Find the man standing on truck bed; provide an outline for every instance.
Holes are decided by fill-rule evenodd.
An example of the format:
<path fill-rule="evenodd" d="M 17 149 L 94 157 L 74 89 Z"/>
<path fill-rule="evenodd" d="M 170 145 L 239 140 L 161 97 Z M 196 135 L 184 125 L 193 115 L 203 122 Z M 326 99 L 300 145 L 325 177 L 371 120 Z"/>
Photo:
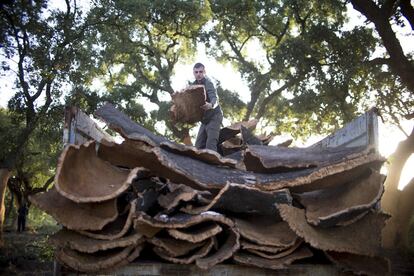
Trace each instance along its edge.
<path fill-rule="evenodd" d="M 209 149 L 217 151 L 217 146 L 221 124 L 223 119 L 223 113 L 220 106 L 219 107 L 217 92 L 213 84 L 209 78 L 205 76 L 205 66 L 201 63 L 196 63 L 193 68 L 193 73 L 196 80 L 192 84 L 200 85 L 204 85 L 206 93 L 206 103 L 200 107 L 205 111 L 203 117 L 201 121 L 201 125 L 196 139 L 195 146 L 199 149 Z"/>

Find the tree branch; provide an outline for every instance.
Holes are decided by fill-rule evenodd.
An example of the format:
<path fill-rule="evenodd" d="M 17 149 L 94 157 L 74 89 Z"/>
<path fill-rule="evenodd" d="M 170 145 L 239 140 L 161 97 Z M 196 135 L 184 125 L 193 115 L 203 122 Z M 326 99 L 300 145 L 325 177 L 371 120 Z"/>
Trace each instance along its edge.
<path fill-rule="evenodd" d="M 353 7 L 365 16 L 366 16 L 368 20 L 374 23 L 376 29 L 380 36 L 387 51 L 390 56 L 390 66 L 393 72 L 400 77 L 402 82 L 413 92 L 414 92 L 414 71 L 414 66 L 405 55 L 402 48 L 391 27 L 389 20 L 379 7 L 371 0 L 351 0 Z"/>
<path fill-rule="evenodd" d="M 399 7 L 401 8 L 401 12 L 403 15 L 407 20 L 410 24 L 413 31 L 414 29 L 414 9 L 410 2 L 410 0 L 400 0 L 399 3 Z"/>

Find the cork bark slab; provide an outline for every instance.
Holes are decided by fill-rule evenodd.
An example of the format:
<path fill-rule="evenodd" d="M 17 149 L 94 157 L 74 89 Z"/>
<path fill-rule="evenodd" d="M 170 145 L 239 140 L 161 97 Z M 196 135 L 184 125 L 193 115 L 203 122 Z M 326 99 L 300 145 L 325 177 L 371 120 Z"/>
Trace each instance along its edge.
<path fill-rule="evenodd" d="M 202 247 L 207 242 L 199 242 L 195 243 L 187 241 L 182 240 L 178 240 L 174 238 L 170 237 L 153 237 L 152 239 L 148 239 L 149 243 L 155 246 L 155 248 L 161 249 L 163 250 L 158 252 L 163 252 L 164 255 L 168 255 L 170 257 L 179 257 L 187 254 L 195 249 Z"/>
<path fill-rule="evenodd" d="M 289 187 L 299 188 L 298 192 L 302 189 L 309 189 L 308 184 L 312 183 L 312 189 L 316 189 L 315 185 L 323 186 L 347 182 L 352 178 L 356 178 L 364 172 L 365 167 L 378 163 L 382 164 L 385 159 L 376 154 L 369 154 L 354 159 L 323 167 L 313 168 L 291 172 L 269 174 L 265 173 L 255 173 L 233 168 L 222 166 L 214 166 L 193 158 L 170 152 L 158 147 L 149 146 L 144 143 L 130 140 L 127 140 L 120 146 L 128 148 L 121 152 L 126 152 L 130 157 L 121 157 L 133 163 L 131 164 L 123 163 L 124 166 L 129 167 L 142 166 L 158 176 L 166 178 L 175 183 L 182 183 L 199 190 L 221 189 L 228 183 L 243 184 L 258 188 L 258 189 L 271 191 Z M 107 161 L 114 165 L 121 165 L 114 161 L 120 161 L 121 158 L 108 157 Z M 118 147 L 121 145 L 116 145 L 113 147 Z"/>
<path fill-rule="evenodd" d="M 261 134 L 257 135 L 257 138 L 260 139 L 263 145 L 268 145 L 276 136 L 271 133 L 272 134 L 267 135 L 265 134 Z M 288 140 L 292 142 L 294 140 Z M 285 143 L 284 141 L 283 143 Z"/>
<path fill-rule="evenodd" d="M 350 271 L 357 275 L 374 275 L 372 276 L 381 275 L 388 275 L 390 272 L 390 262 L 388 259 L 378 256 L 374 257 L 340 252 L 328 251 L 324 254 L 334 263 L 341 268 L 346 271 Z"/>
<path fill-rule="evenodd" d="M 262 191 L 243 185 L 231 184 L 227 184 L 207 206 L 190 208 L 191 206 L 182 209 L 183 212 L 194 214 L 198 214 L 210 210 L 234 213 L 266 215 L 272 216 L 276 216 L 278 212 L 275 206 L 280 203 L 289 204 L 291 203 L 292 199 L 290 195 L 289 190 L 285 189 L 269 192 Z"/>
<path fill-rule="evenodd" d="M 189 123 L 194 123 L 199 122 L 203 118 L 204 112 L 200 107 L 206 103 L 206 94 L 205 90 L 204 85 L 191 85 L 181 91 L 171 95 L 173 104 L 170 109 L 170 113 L 172 118 L 174 122 Z"/>
<path fill-rule="evenodd" d="M 214 238 L 211 238 L 205 242 L 203 242 L 203 245 L 194 250 L 186 256 L 176 257 L 170 255 L 162 248 L 155 247 L 153 250 L 155 253 L 163 259 L 169 261 L 173 263 L 182 264 L 188 264 L 192 263 L 198 259 L 203 257 L 207 255 L 211 250 L 214 244 Z"/>
<path fill-rule="evenodd" d="M 224 244 L 219 247 L 217 251 L 205 257 L 196 260 L 196 265 L 202 269 L 208 269 L 215 265 L 224 261 L 232 257 L 235 252 L 239 249 L 240 245 L 239 240 L 240 236 L 236 229 L 232 228 L 228 228 L 226 231 L 227 236 Z"/>
<path fill-rule="evenodd" d="M 36 194 L 30 197 L 30 201 L 37 207 L 52 216 L 58 222 L 67 228 L 73 230 L 88 230 L 92 231 L 101 230 L 106 225 L 116 219 L 118 215 L 117 206 L 117 199 L 112 199 L 104 202 L 94 203 L 77 203 L 70 200 L 58 193 L 54 187 L 46 192 Z"/>
<path fill-rule="evenodd" d="M 306 247 L 302 247 L 287 256 L 277 259 L 268 259 L 257 256 L 247 253 L 242 252 L 238 252 L 234 255 L 233 259 L 238 263 L 251 266 L 255 266 L 263 268 L 274 269 L 284 269 L 288 267 L 292 263 L 297 260 L 308 258 L 313 256 L 312 252 Z"/>
<path fill-rule="evenodd" d="M 371 174 L 361 179 L 329 188 L 301 194 L 299 198 L 300 203 L 305 207 L 307 221 L 311 224 L 316 226 L 329 227 L 344 221 L 348 221 L 356 217 L 361 218 L 361 214 L 366 213 L 366 211 L 375 206 L 380 199 L 384 190 L 383 185 L 386 176 L 372 170 Z"/>
<path fill-rule="evenodd" d="M 370 154 L 358 157 L 357 158 L 334 164 L 305 170 L 303 171 L 311 171 L 308 174 L 298 177 L 292 181 L 283 181 L 270 183 L 266 183 L 266 185 L 259 184 L 260 188 L 265 189 L 275 189 L 279 187 L 289 187 L 291 192 L 305 192 L 339 185 L 358 179 L 372 169 L 379 170 L 385 160 L 385 158 L 375 153 L 370 153 Z"/>
<path fill-rule="evenodd" d="M 167 230 L 170 235 L 176 239 L 188 241 L 194 243 L 200 242 L 210 238 L 216 235 L 222 231 L 222 226 L 221 228 L 218 224 L 212 223 L 202 223 L 188 228 L 176 229 L 169 229 Z"/>
<path fill-rule="evenodd" d="M 274 173 L 307 168 L 324 166 L 341 162 L 368 154 L 368 151 L 363 148 L 331 148 L 323 149 L 301 148 L 291 148 L 271 146 L 249 145 L 245 151 L 244 162 L 247 170 L 264 173 Z"/>
<path fill-rule="evenodd" d="M 292 231 L 287 223 L 283 221 L 276 221 L 271 217 L 251 217 L 248 219 L 235 219 L 236 228 L 242 237 L 249 240 L 261 245 L 280 247 L 284 247 L 284 248 L 293 246 L 298 240 L 298 236 Z"/>
<path fill-rule="evenodd" d="M 231 139 L 224 141 L 221 145 L 220 143 L 220 148 L 223 155 L 223 156 L 227 156 L 241 150 L 245 147 L 242 143 L 241 139 L 237 137 L 233 137 L 235 138 L 229 138 Z M 235 160 L 234 157 L 233 160 Z"/>
<path fill-rule="evenodd" d="M 344 252 L 372 256 L 376 255 L 381 245 L 381 230 L 384 226 L 388 215 L 381 213 L 372 212 L 368 214 L 363 218 L 352 224 L 340 227 L 322 228 L 313 226 L 308 223 L 305 217 L 305 210 L 286 205 L 277 205 L 283 219 L 288 223 L 290 228 L 299 236 L 314 247 L 323 250 L 327 250 L 339 252 Z"/>
<path fill-rule="evenodd" d="M 101 159 L 96 155 L 95 148 L 95 142 L 89 142 L 82 145 L 70 145 L 65 148 L 59 159 L 55 179 L 55 186 L 58 192 L 69 199 L 76 202 L 96 202 L 105 201 L 117 197 L 128 188 L 139 170 L 139 167 L 131 170 L 122 169 L 115 167 Z"/>
<path fill-rule="evenodd" d="M 247 251 L 256 250 L 262 252 L 264 252 L 270 254 L 275 254 L 279 252 L 283 251 L 288 247 L 280 246 L 270 246 L 257 244 L 248 240 L 242 239 L 240 241 L 241 249 L 243 249 Z"/>
<path fill-rule="evenodd" d="M 101 240 L 95 239 L 85 236 L 73 231 L 66 229 L 61 229 L 56 233 L 52 235 L 49 239 L 50 242 L 57 247 L 63 247 L 86 253 L 93 253 L 99 251 L 111 249 L 121 247 L 127 247 L 133 245 L 138 245 L 144 241 L 142 234 L 134 231 L 130 233 L 124 237 L 118 239 L 112 240 Z"/>
<path fill-rule="evenodd" d="M 179 213 L 171 216 L 165 215 L 160 215 L 153 218 L 149 216 L 144 213 L 138 212 L 134 223 L 143 223 L 151 226 L 157 228 L 169 228 L 167 229 L 176 228 L 183 228 L 198 224 L 203 222 L 210 221 L 220 223 L 228 226 L 233 228 L 234 224 L 233 221 L 218 213 L 210 211 L 196 215 L 192 215 Z"/>
<path fill-rule="evenodd" d="M 243 144 L 248 145 L 263 145 L 262 141 L 256 136 L 254 135 L 252 131 L 242 125 L 240 128 Z"/>
<path fill-rule="evenodd" d="M 57 260 L 61 263 L 77 271 L 84 272 L 96 272 L 114 267 L 116 265 L 127 258 L 134 251 L 134 246 L 130 246 L 125 248 L 109 250 L 93 254 L 83 253 L 72 250 L 67 248 L 63 248 L 57 251 L 56 256 Z"/>
<path fill-rule="evenodd" d="M 137 167 L 144 167 L 144 165 L 152 162 L 153 158 L 145 151 L 139 149 L 142 147 L 150 147 L 146 143 L 139 141 L 131 140 L 127 139 L 120 144 L 112 143 L 100 144 L 97 151 L 97 154 L 99 158 L 110 163 L 112 165 L 131 169 Z"/>
<path fill-rule="evenodd" d="M 247 251 L 263 258 L 270 259 L 279 259 L 283 257 L 287 256 L 291 254 L 296 250 L 297 250 L 302 243 L 302 240 L 298 239 L 294 245 L 287 248 L 282 251 L 276 253 L 272 253 L 264 252 L 259 250 L 253 249 L 248 249 Z"/>
<path fill-rule="evenodd" d="M 145 243 L 140 243 L 142 244 L 138 244 L 134 249 L 127 257 L 127 258 L 123 260 L 119 263 L 114 266 L 114 269 L 121 267 L 133 262 L 135 260 L 140 256 L 141 252 L 144 248 L 145 247 Z"/>
<path fill-rule="evenodd" d="M 121 144 L 101 145 L 98 151 L 99 157 L 115 166 L 120 166 L 130 168 L 143 167 L 160 177 L 168 179 L 175 183 L 183 183 L 197 189 L 206 189 L 207 187 L 199 184 L 193 179 L 191 179 L 178 171 L 178 169 L 174 167 L 179 166 L 173 162 L 180 162 L 180 160 L 174 160 L 175 155 L 189 162 L 198 162 L 208 167 L 215 167 L 198 160 L 172 153 L 160 148 L 156 148 L 141 141 L 137 141 L 128 139 Z"/>
<path fill-rule="evenodd" d="M 91 232 L 93 231 L 78 231 L 83 235 L 96 239 L 109 240 L 113 240 L 118 239 L 124 236 L 128 232 L 132 225 L 136 210 L 137 206 L 137 201 L 136 199 L 131 202 L 129 210 L 130 211 L 118 216 L 116 220 L 106 225 L 99 231 Z"/>
<path fill-rule="evenodd" d="M 240 128 L 242 125 L 247 128 L 251 130 L 255 128 L 258 122 L 258 120 L 254 119 L 252 120 L 242 122 L 238 122 L 226 127 L 221 129 L 219 133 L 219 137 L 218 144 L 220 144 L 225 141 L 236 136 L 240 132 Z"/>
<path fill-rule="evenodd" d="M 198 149 L 192 146 L 185 145 L 168 142 L 164 142 L 160 144 L 161 148 L 162 148 L 168 151 L 176 153 L 181 155 L 185 155 L 201 161 L 205 162 L 209 164 L 221 166 L 226 166 L 234 168 L 238 162 L 235 160 L 223 157 L 215 151 L 207 149 Z"/>
<path fill-rule="evenodd" d="M 158 198 L 158 202 L 160 206 L 167 210 L 171 210 L 177 206 L 181 202 L 187 202 L 192 200 L 197 197 L 198 191 L 187 186 L 182 184 L 176 185 L 169 184 L 169 191 L 168 193 L 164 195 L 160 195 Z"/>
<path fill-rule="evenodd" d="M 158 161 L 157 167 L 154 166 L 154 172 L 176 183 L 183 183 L 199 189 L 222 189 L 226 183 L 245 184 L 264 190 L 275 190 L 285 188 L 305 186 L 313 182 L 319 182 L 318 185 L 331 185 L 333 181 L 336 184 L 347 182 L 353 177 L 356 178 L 365 171 L 360 166 L 371 166 L 371 164 L 382 163 L 385 159 L 376 154 L 364 155 L 351 160 L 345 160 L 342 162 L 327 166 L 307 169 L 299 171 L 291 172 L 269 174 L 263 173 L 254 173 L 225 167 L 213 166 L 198 160 L 166 151 L 159 148 L 152 148 L 151 152 L 155 154 Z"/>
<path fill-rule="evenodd" d="M 133 121 L 126 115 L 122 112 L 118 110 L 111 104 L 107 103 L 96 111 L 94 114 L 108 124 L 109 128 L 119 133 L 122 137 L 142 141 L 148 143 L 152 145 L 158 145 L 164 141 L 168 141 L 168 139 L 164 137 L 156 135 L 147 129 Z"/>

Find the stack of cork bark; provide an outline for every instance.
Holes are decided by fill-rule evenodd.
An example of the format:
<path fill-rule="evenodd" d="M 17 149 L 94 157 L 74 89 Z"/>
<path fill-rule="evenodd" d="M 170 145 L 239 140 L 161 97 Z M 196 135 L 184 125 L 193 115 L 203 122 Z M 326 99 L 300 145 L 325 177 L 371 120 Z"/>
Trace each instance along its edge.
<path fill-rule="evenodd" d="M 125 139 L 121 144 L 91 141 L 82 145 L 71 145 L 65 148 L 58 163 L 54 188 L 45 193 L 35 195 L 30 199 L 34 204 L 54 217 L 64 227 L 50 239 L 56 247 L 56 258 L 62 264 L 77 271 L 92 272 L 114 269 L 134 261 L 145 260 L 162 261 L 186 265 L 193 264 L 205 270 L 221 262 L 275 269 L 284 269 L 295 263 L 331 262 L 341 267 L 358 273 L 371 274 L 386 273 L 389 268 L 388 260 L 380 256 L 381 232 L 387 217 L 378 206 L 383 190 L 384 177 L 378 171 L 384 161 L 381 156 L 367 148 L 341 148 L 333 149 L 291 148 L 265 145 L 263 137 L 252 137 L 261 141 L 257 146 L 249 144 L 250 134 L 243 134 L 239 152 L 236 158 L 223 157 L 217 153 L 171 142 L 148 131 L 108 104 L 95 113 Z M 238 131 L 233 131 L 234 135 L 222 135 L 222 143 L 234 138 Z"/>

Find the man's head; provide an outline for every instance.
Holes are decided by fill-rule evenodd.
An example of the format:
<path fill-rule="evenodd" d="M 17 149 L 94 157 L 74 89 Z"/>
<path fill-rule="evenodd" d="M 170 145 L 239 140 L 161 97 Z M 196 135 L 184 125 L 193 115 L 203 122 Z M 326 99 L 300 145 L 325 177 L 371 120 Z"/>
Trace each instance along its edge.
<path fill-rule="evenodd" d="M 202 80 L 205 76 L 205 68 L 203 64 L 201 63 L 196 63 L 193 67 L 193 73 L 196 80 L 198 81 Z"/>

